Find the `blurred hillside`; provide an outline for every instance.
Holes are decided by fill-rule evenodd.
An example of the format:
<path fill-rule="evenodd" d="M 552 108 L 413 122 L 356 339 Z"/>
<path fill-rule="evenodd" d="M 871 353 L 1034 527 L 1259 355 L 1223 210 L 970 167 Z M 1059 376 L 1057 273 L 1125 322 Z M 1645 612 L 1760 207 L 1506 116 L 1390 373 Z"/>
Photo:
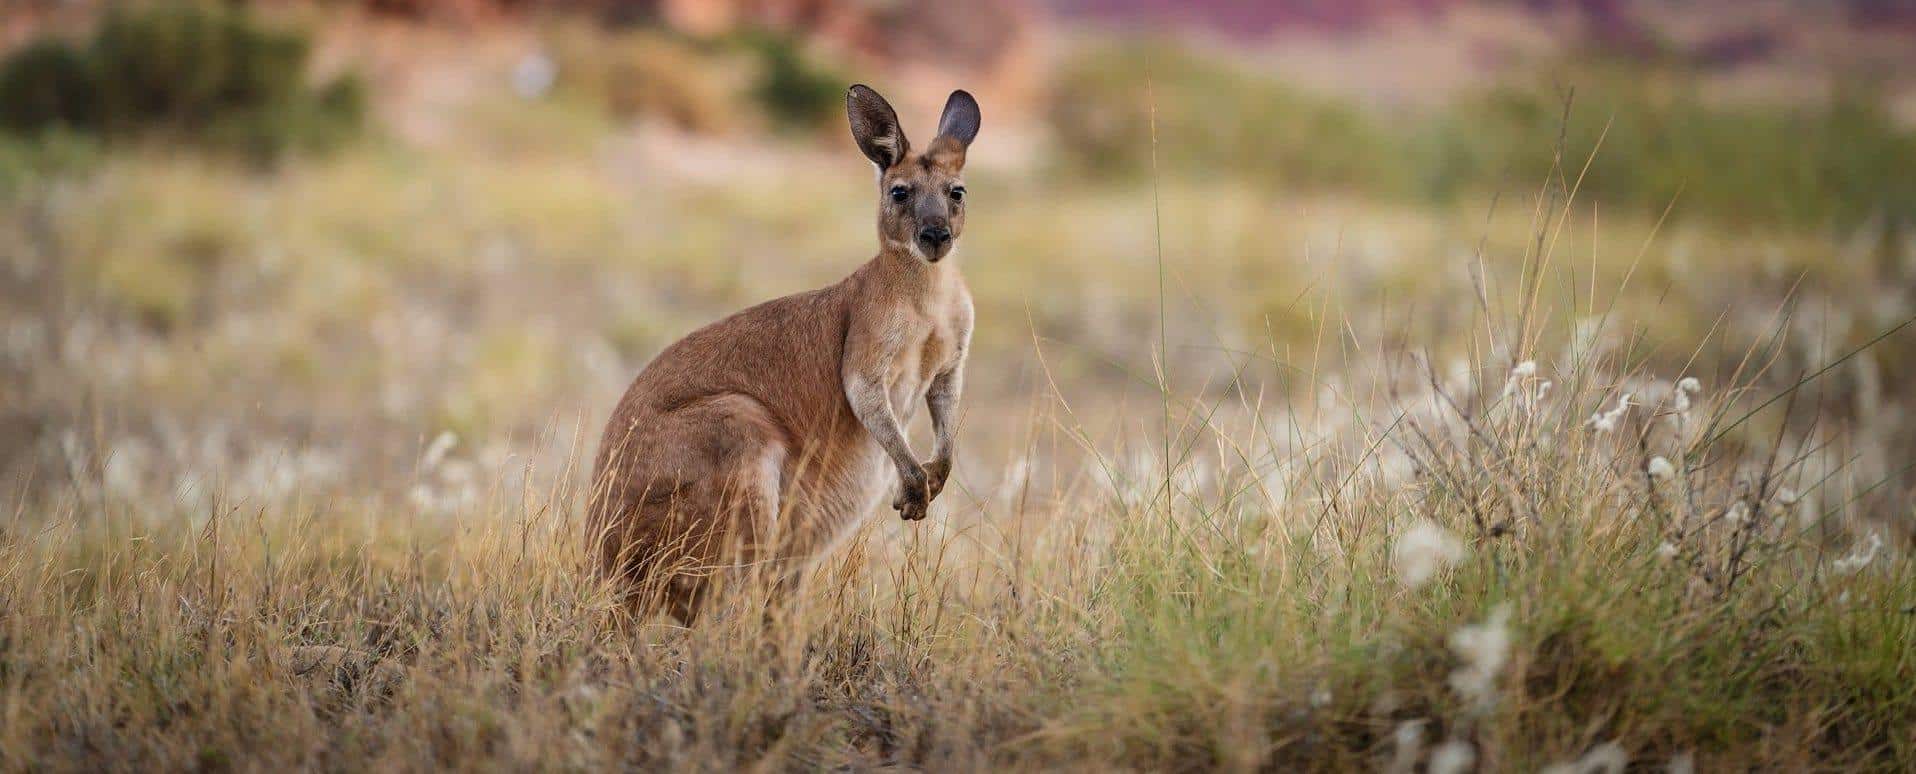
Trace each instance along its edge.
<path fill-rule="evenodd" d="M 1257 53 L 1283 75 L 1337 90 L 1381 91 L 1394 100 L 1428 99 L 1432 88 L 1496 76 L 1546 57 L 1603 55 L 1736 74 L 1727 87 L 1745 96 L 1798 97 L 1821 76 L 1858 77 L 1889 86 L 1905 122 L 1911 120 L 1908 43 L 1916 33 L 1916 4 L 1894 0 L 1784 0 L 1673 2 L 1650 0 L 1279 0 L 1258 3 L 1239 0 L 987 0 L 962 4 L 912 0 L 876 3 L 854 0 L 254 0 L 261 8 L 355 10 L 376 17 L 468 29 L 520 24 L 556 16 L 571 16 L 610 26 L 659 25 L 694 37 L 719 37 L 745 29 L 765 29 L 821 42 L 869 64 L 1042 82 L 1056 30 L 1068 38 L 1086 29 L 1129 34 L 1180 32 Z M 115 3 L 92 0 L 16 0 L 0 11 L 0 45 L 18 44 L 43 29 L 80 25 Z"/>

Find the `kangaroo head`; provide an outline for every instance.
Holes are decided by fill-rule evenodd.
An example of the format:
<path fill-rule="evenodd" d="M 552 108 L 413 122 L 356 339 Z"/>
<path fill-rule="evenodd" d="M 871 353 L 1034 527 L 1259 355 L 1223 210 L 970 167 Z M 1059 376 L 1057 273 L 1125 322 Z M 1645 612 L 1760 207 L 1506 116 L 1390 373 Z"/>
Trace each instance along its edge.
<path fill-rule="evenodd" d="M 964 90 L 952 92 L 941 116 L 937 135 L 922 153 L 913 153 L 892 107 L 877 92 L 861 84 L 850 87 L 847 97 L 847 108 L 853 135 L 862 152 L 877 166 L 879 199 L 878 228 L 882 248 L 935 264 L 948 255 L 963 229 L 965 189 L 961 178 L 966 151 L 980 128 L 980 113 L 976 101 Z"/>

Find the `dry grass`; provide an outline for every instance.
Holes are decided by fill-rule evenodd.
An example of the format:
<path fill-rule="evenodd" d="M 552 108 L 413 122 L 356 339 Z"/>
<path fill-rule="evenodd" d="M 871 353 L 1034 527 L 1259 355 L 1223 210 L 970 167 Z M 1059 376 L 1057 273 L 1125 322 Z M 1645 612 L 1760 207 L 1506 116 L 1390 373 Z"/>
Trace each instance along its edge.
<path fill-rule="evenodd" d="M 9 521 L 1 596 L 7 767 L 541 766 L 1047 766 L 1365 768 L 1418 757 L 1401 728 L 1464 744 L 1488 768 L 1532 768 L 1613 740 L 1637 761 L 1693 754 L 1709 767 L 1901 766 L 1911 757 L 1910 565 L 1892 552 L 1818 538 L 1853 499 L 1837 484 L 1804 480 L 1805 465 L 1787 451 L 1772 464 L 1662 433 L 1691 422 L 1696 440 L 1733 402 L 1700 401 L 1686 412 L 1649 400 L 1607 434 L 1586 426 L 1584 408 L 1613 401 L 1611 384 L 1572 391 L 1579 375 L 1548 372 L 1454 394 L 1469 419 L 1418 395 L 1362 421 L 1326 405 L 1251 413 L 1278 423 L 1229 432 L 1213 407 L 1189 407 L 1167 508 L 1157 459 L 1105 460 L 1057 489 L 1019 475 L 948 500 L 943 518 L 917 529 L 878 521 L 767 622 L 756 590 L 740 589 L 697 630 L 616 624 L 607 592 L 582 582 L 574 474 L 545 485 L 489 468 L 472 500 L 383 503 L 296 483 L 270 499 L 212 496 L 195 509 L 76 460 L 81 483 Z M 1034 417 L 1034 448 L 1073 439 L 1078 418 L 1060 404 Z M 1451 554 L 1404 537 L 1419 524 L 1452 544 Z M 1564 385 L 1534 407 L 1527 398 L 1547 376 Z M 1643 457 L 1643 443 L 1669 454 L 1674 474 Z M 425 488 L 445 478 L 441 460 L 418 471 Z M 1462 633 L 1489 619 L 1491 640 Z M 1319 411 L 1348 418 L 1307 426 Z"/>
<path fill-rule="evenodd" d="M 1649 767 L 1688 755 L 1703 769 L 1906 768 L 1916 763 L 1916 574 L 1908 560 L 1910 404 L 1894 387 L 1910 366 L 1909 293 L 1836 240 L 1600 219 L 1557 190 L 1493 214 L 1424 212 L 1215 186 L 1163 190 L 1169 351 L 1154 368 L 1158 302 L 1148 192 L 1058 188 L 1010 170 L 980 170 L 964 259 L 981 315 L 956 482 L 923 525 L 879 516 L 767 620 L 760 590 L 737 588 L 698 629 L 614 621 L 609 592 L 582 581 L 578 461 L 620 386 L 660 346 L 723 309 L 832 280 L 868 250 L 865 182 L 854 158 L 787 149 L 673 178 L 687 163 L 556 106 L 517 112 L 479 105 L 471 137 L 419 155 L 374 145 L 263 177 L 217 164 L 134 154 L 8 194 L 0 224 L 9 247 L 1 442 L 10 502 L 0 536 L 0 769 L 816 767 L 1434 769 L 1442 756 L 1505 771 L 1615 754 Z M 518 143 L 543 121 L 587 139 L 544 148 Z"/>

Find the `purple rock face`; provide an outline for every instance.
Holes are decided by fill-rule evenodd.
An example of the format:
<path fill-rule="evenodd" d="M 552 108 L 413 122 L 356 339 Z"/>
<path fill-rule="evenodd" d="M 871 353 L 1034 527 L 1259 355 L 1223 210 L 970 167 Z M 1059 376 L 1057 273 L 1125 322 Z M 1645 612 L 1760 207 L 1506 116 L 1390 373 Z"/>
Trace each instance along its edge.
<path fill-rule="evenodd" d="M 1461 4 L 1464 0 L 1050 0 L 1049 6 L 1058 14 L 1127 23 L 1150 24 L 1173 23 L 1246 38 L 1264 37 L 1288 27 L 1304 27 L 1319 30 L 1353 30 L 1363 27 L 1387 14 L 1428 14 Z"/>

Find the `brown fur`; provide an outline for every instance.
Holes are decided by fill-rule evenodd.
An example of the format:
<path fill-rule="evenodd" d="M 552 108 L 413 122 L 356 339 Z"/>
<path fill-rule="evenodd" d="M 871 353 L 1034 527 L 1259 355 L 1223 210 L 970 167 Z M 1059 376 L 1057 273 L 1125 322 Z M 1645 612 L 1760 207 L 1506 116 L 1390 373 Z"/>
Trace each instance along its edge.
<path fill-rule="evenodd" d="M 770 568 L 782 584 L 828 548 L 879 501 L 895 473 L 900 487 L 892 505 L 907 520 L 922 519 L 950 473 L 962 371 L 972 328 L 971 297 L 949 253 L 965 223 L 960 172 L 979 121 L 976 104 L 964 91 L 952 94 L 936 138 L 922 155 L 913 155 L 889 105 L 871 89 L 854 85 L 847 97 L 854 138 L 879 168 L 879 253 L 835 285 L 764 302 L 695 331 L 663 350 L 634 380 L 607 423 L 596 464 L 588 524 L 599 569 L 621 584 L 640 613 L 659 603 L 690 624 L 715 573 L 747 567 Z M 901 431 L 922 397 L 928 405 L 936 437 L 931 461 L 920 463 Z"/>

